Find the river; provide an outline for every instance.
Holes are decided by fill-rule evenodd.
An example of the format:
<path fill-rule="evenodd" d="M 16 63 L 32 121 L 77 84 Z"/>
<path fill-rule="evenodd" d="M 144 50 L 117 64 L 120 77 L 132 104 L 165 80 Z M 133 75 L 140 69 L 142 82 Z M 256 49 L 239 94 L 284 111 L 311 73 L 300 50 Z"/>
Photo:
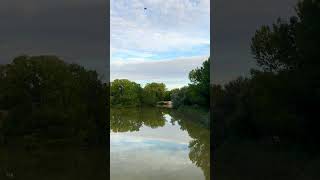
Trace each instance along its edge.
<path fill-rule="evenodd" d="M 156 108 L 128 108 L 126 109 L 111 109 L 110 134 L 110 174 L 111 180 L 164 180 L 206 180 L 210 179 L 210 134 L 209 128 L 202 123 L 198 123 L 207 113 L 200 112 L 196 113 L 194 111 L 189 114 L 170 109 Z"/>
<path fill-rule="evenodd" d="M 210 176 L 210 132 L 206 123 L 201 123 L 207 116 L 207 112 L 202 112 L 197 110 L 182 112 L 170 109 L 156 108 L 128 108 L 126 109 L 111 109 L 110 128 L 110 168 L 109 168 L 107 156 L 109 152 L 103 148 L 63 148 L 59 146 L 47 148 L 38 148 L 26 149 L 18 147 L 13 147 L 9 148 L 0 146 L 0 179 L 8 180 L 13 179 L 56 180 L 67 180 L 108 179 L 108 171 L 110 170 L 110 175 L 111 180 L 209 180 Z"/>

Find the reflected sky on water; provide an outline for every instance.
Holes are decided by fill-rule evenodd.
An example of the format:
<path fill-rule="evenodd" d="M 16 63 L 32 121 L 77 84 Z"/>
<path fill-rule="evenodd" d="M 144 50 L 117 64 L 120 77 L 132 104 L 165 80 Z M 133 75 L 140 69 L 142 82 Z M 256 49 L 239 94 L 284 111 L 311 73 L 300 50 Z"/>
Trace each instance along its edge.
<path fill-rule="evenodd" d="M 200 167 L 190 159 L 190 147 L 191 142 L 195 141 L 197 137 L 191 137 L 187 129 L 180 126 L 182 119 L 174 118 L 170 112 L 164 112 L 160 109 L 152 108 L 146 109 L 132 109 L 122 110 L 116 109 L 111 111 L 110 156 L 111 180 L 152 179 L 173 179 L 177 180 L 181 179 L 200 180 L 205 180 L 204 173 Z M 195 131 L 209 131 L 205 129 L 197 127 L 195 123 L 189 122 L 186 127 Z M 208 159 L 207 164 L 211 161 Z"/>

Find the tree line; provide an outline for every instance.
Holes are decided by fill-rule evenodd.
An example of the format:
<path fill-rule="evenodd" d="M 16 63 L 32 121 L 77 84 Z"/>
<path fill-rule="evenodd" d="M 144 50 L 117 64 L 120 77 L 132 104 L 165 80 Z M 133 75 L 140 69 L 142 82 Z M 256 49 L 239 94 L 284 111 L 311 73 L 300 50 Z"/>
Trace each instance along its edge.
<path fill-rule="evenodd" d="M 167 90 L 165 83 L 148 83 L 143 87 L 139 84 L 135 82 L 131 81 L 127 79 L 117 79 L 111 82 L 110 92 L 110 102 L 111 106 L 115 107 L 150 106 L 154 106 L 160 101 L 172 101 L 174 108 L 178 108 L 182 106 L 190 106 L 195 105 L 203 107 L 209 108 L 210 102 L 210 88 L 209 90 L 210 82 L 210 58 L 204 61 L 201 67 L 196 68 L 189 72 L 189 78 L 191 83 L 187 86 L 180 88 L 176 88 L 171 90 Z"/>
<path fill-rule="evenodd" d="M 204 104 L 204 98 L 194 98 L 196 91 L 203 91 L 203 85 L 201 82 L 203 68 L 196 69 L 189 73 L 193 83 L 186 87 L 179 89 L 175 89 L 168 91 L 163 83 L 149 83 L 143 88 L 138 84 L 125 79 L 113 81 L 110 86 L 99 78 L 96 71 L 88 70 L 81 66 L 76 64 L 70 64 L 55 56 L 30 56 L 24 55 L 14 58 L 12 62 L 4 65 L 0 65 L 0 145 L 8 144 L 17 145 L 35 146 L 41 144 L 54 144 L 99 145 L 106 143 L 107 131 L 107 120 L 109 116 L 109 105 L 114 106 L 153 106 L 159 101 L 166 101 L 173 100 L 175 107 L 182 105 L 188 105 L 192 103 Z M 184 93 L 192 93 L 181 100 L 179 95 L 186 96 Z"/>
<path fill-rule="evenodd" d="M 108 85 L 100 80 L 96 71 L 88 70 L 76 64 L 70 64 L 66 63 L 56 56 L 21 56 L 14 58 L 11 64 L 0 65 L 0 110 L 7 115 L 0 117 L 0 144 L 20 144 L 24 143 L 28 145 L 43 143 L 48 144 L 57 142 L 68 141 L 68 144 L 85 145 L 100 145 L 106 143 L 107 131 L 108 105 L 108 95 L 109 89 Z"/>
<path fill-rule="evenodd" d="M 118 106 L 126 107 L 135 106 L 139 106 L 143 104 L 146 105 L 154 106 L 159 101 L 161 101 L 165 100 L 166 90 L 165 84 L 161 83 L 149 83 L 143 88 L 142 89 L 141 85 L 131 81 L 127 79 L 117 79 L 112 82 L 111 81 L 110 92 L 110 102 L 111 106 Z"/>
<path fill-rule="evenodd" d="M 216 143 L 222 143 L 224 139 L 232 137 L 244 137 L 256 139 L 267 137 L 276 137 L 281 141 L 315 144 L 320 136 L 319 129 L 320 124 L 318 110 L 320 99 L 320 52 L 320 10 L 319 1 L 307 0 L 299 2 L 296 7 L 296 11 L 297 15 L 292 17 L 287 21 L 279 18 L 272 26 L 263 26 L 257 30 L 252 39 L 251 44 L 251 51 L 258 66 L 258 68 L 251 70 L 250 76 L 246 77 L 240 77 L 223 85 L 211 85 L 212 98 L 212 121 L 215 129 Z"/>

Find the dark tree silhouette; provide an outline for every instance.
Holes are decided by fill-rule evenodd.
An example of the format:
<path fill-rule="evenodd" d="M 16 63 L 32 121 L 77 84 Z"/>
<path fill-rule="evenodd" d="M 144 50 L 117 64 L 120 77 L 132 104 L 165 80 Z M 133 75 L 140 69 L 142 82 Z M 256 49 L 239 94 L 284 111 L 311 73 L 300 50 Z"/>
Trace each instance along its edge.
<path fill-rule="evenodd" d="M 108 116 L 108 87 L 99 80 L 97 72 L 87 70 L 80 66 L 75 64 L 68 64 L 54 56 L 19 56 L 13 60 L 12 64 L 2 65 L 0 69 L 0 109 L 4 109 L 8 112 L 8 116 L 3 120 L 1 131 L 8 143 L 13 139 L 24 139 L 27 145 L 29 140 L 36 141 L 53 142 L 59 140 L 68 140 L 76 144 L 105 144 L 106 130 L 107 125 L 106 120 Z"/>

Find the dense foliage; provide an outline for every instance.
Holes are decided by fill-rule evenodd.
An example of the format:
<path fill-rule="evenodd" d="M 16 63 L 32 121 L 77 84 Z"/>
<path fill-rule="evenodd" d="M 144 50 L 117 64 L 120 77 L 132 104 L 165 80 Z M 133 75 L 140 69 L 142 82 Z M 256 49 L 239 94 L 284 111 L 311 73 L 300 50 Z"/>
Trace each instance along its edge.
<path fill-rule="evenodd" d="M 133 82 L 126 79 L 118 79 L 114 80 L 111 84 L 111 105 L 119 107 L 140 106 L 155 106 L 158 102 L 163 101 L 172 101 L 173 108 L 178 108 L 184 106 L 201 106 L 207 108 L 210 106 L 210 58 L 209 58 L 203 62 L 202 66 L 190 71 L 189 76 L 191 83 L 187 86 L 180 88 L 176 88 L 171 90 L 167 90 L 165 84 L 152 82 L 147 84 L 142 88 L 139 84 Z"/>
<path fill-rule="evenodd" d="M 96 72 L 87 70 L 80 66 L 75 64 L 68 64 L 54 56 L 21 56 L 14 59 L 12 63 L 0 66 L 0 110 L 8 112 L 7 117 L 0 120 L 2 122 L 1 133 L 7 143 L 11 143 L 15 139 L 19 139 L 23 138 L 24 142 L 33 141 L 45 141 L 45 143 L 62 140 L 69 140 L 77 144 L 105 144 L 108 110 L 108 87 L 100 81 Z"/>
<path fill-rule="evenodd" d="M 252 40 L 251 49 L 258 65 L 261 69 L 251 71 L 251 76 L 247 78 L 239 78 L 226 84 L 222 87 L 217 85 L 212 86 L 213 112 L 212 116 L 214 121 L 217 137 L 225 138 L 227 136 L 244 136 L 252 138 L 258 138 L 276 136 L 285 141 L 310 143 L 311 144 L 317 140 L 320 136 L 318 129 L 319 125 L 317 108 L 320 100 L 320 75 L 319 71 L 320 47 L 320 10 L 319 1 L 305 0 L 298 3 L 296 10 L 298 17 L 291 17 L 289 23 L 279 19 L 276 23 L 271 26 L 264 26 L 257 30 Z"/>
<path fill-rule="evenodd" d="M 142 102 L 146 105 L 154 105 L 159 101 L 163 101 L 165 97 L 166 88 L 165 84 L 161 83 L 147 83 L 143 89 L 143 91 Z"/>
<path fill-rule="evenodd" d="M 168 97 L 167 93 L 170 91 L 166 91 L 166 88 L 165 84 L 161 83 L 154 83 L 156 82 L 146 84 L 143 89 L 139 84 L 133 82 L 126 79 L 115 79 L 111 84 L 111 96 L 110 101 L 111 99 L 111 105 L 114 107 L 147 106 L 155 106 L 159 101 L 163 101 L 168 98 Z"/>
<path fill-rule="evenodd" d="M 176 88 L 171 90 L 167 90 L 165 84 L 152 82 L 147 84 L 142 88 L 139 84 L 133 82 L 126 79 L 118 79 L 114 80 L 111 84 L 111 105 L 115 107 L 145 106 L 156 106 L 158 102 L 163 101 L 172 101 L 173 108 L 178 108 L 184 106 L 201 106 L 207 108 L 210 106 L 210 58 L 209 58 L 203 62 L 202 66 L 190 71 L 189 76 L 191 83 L 187 86 L 180 88 Z"/>
<path fill-rule="evenodd" d="M 196 105 L 204 107 L 209 107 L 210 105 L 210 58 L 209 58 L 203 62 L 202 66 L 193 70 L 189 72 L 189 78 L 191 82 L 188 86 L 183 87 L 179 89 L 175 89 L 173 93 L 171 94 L 171 98 L 173 105 L 175 108 L 179 108 L 181 106 L 185 106 Z"/>
<path fill-rule="evenodd" d="M 111 90 L 110 88 L 111 95 L 110 99 L 112 107 L 113 106 L 136 106 L 141 104 L 141 97 L 142 89 L 140 85 L 134 82 L 132 82 L 126 79 L 115 79 L 111 84 Z"/>

